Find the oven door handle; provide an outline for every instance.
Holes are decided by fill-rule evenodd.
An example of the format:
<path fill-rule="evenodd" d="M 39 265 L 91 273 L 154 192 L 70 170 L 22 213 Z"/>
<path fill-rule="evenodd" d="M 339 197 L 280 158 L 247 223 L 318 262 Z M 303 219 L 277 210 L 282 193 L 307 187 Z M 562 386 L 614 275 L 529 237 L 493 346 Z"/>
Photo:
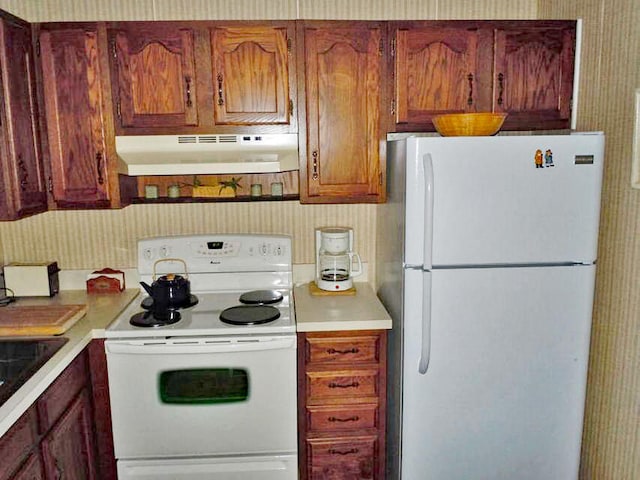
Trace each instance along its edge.
<path fill-rule="evenodd" d="M 120 354 L 142 355 L 155 354 L 208 354 L 242 352 L 251 352 L 282 349 L 296 349 L 296 339 L 294 338 L 264 340 L 256 341 L 245 341 L 223 342 L 196 340 L 192 342 L 187 341 L 181 342 L 160 342 L 156 343 L 152 341 L 147 342 L 141 341 L 134 342 L 110 341 L 104 342 L 107 353 Z"/>

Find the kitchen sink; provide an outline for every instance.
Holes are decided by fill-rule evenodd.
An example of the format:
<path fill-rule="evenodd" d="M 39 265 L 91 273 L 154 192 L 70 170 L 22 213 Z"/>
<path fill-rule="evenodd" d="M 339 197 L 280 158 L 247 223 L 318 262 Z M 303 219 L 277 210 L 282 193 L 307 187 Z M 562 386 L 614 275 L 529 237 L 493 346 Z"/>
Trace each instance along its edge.
<path fill-rule="evenodd" d="M 0 338 L 0 406 L 17 390 L 50 358 L 69 340 L 63 337 L 49 338 L 9 338 Z"/>

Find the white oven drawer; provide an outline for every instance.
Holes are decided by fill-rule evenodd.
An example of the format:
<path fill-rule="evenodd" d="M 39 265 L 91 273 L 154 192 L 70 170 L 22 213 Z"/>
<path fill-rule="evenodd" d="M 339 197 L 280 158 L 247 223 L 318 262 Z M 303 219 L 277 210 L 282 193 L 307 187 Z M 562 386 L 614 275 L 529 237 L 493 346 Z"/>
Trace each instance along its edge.
<path fill-rule="evenodd" d="M 297 423 L 296 410 L 296 336 L 248 337 L 230 338 L 211 337 L 194 339 L 185 337 L 169 339 L 106 340 L 106 347 L 115 452 L 117 459 L 126 459 L 236 455 L 287 454 L 296 452 Z"/>
<path fill-rule="evenodd" d="M 297 480 L 297 458 L 294 454 L 285 456 L 252 457 L 189 459 L 129 460 L 118 461 L 118 480 Z"/>

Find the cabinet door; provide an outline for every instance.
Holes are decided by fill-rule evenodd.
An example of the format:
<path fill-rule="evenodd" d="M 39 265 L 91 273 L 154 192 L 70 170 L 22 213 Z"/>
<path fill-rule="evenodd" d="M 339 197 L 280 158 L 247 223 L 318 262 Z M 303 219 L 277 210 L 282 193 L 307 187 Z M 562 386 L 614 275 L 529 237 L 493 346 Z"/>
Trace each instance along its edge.
<path fill-rule="evenodd" d="M 400 125 L 399 130 L 406 130 L 418 125 L 425 129 L 434 129 L 430 119 L 437 114 L 471 112 L 482 109 L 482 105 L 478 108 L 478 89 L 476 69 L 478 37 L 478 29 L 434 27 L 425 26 L 420 28 L 397 29 L 395 33 L 395 122 Z"/>
<path fill-rule="evenodd" d="M 569 22 L 569 25 L 562 27 L 516 27 L 512 29 L 496 29 L 495 34 L 494 109 L 509 114 L 505 122 L 505 128 L 516 128 L 520 126 L 528 128 L 569 128 L 570 124 L 574 64 L 575 22 Z"/>
<path fill-rule="evenodd" d="M 45 479 L 42 468 L 42 465 L 39 454 L 36 452 L 31 455 L 22 467 L 10 480 L 43 480 Z"/>
<path fill-rule="evenodd" d="M 282 26 L 273 27 L 269 26 L 241 26 L 235 27 L 217 26 L 210 29 L 212 60 L 213 99 L 215 120 L 216 125 L 254 125 L 289 124 L 291 120 L 292 100 L 290 92 L 290 53 L 292 29 Z"/>
<path fill-rule="evenodd" d="M 304 31 L 304 41 L 307 150 L 300 169 L 307 168 L 301 175 L 301 201 L 322 203 L 341 202 L 373 202 L 384 201 L 383 175 L 384 167 L 379 148 L 384 139 L 380 124 L 381 106 L 382 50 L 382 28 L 380 24 L 367 22 L 354 22 L 353 26 L 305 26 Z"/>
<path fill-rule="evenodd" d="M 71 404 L 66 412 L 43 440 L 41 444 L 47 478 L 63 478 L 67 480 L 79 480 L 96 479 L 95 459 L 93 438 L 91 408 L 90 401 L 87 393 L 84 389 Z"/>
<path fill-rule="evenodd" d="M 44 98 L 49 149 L 52 193 L 57 206 L 109 206 L 108 169 L 102 87 L 101 80 L 104 75 L 100 67 L 97 25 L 61 30 L 41 31 L 40 37 Z"/>
<path fill-rule="evenodd" d="M 13 219 L 46 210 L 46 193 L 43 172 L 37 121 L 38 117 L 36 98 L 35 81 L 30 29 L 28 24 L 3 18 L 0 24 L 0 57 L 2 81 L 2 127 L 0 131 L 2 137 L 2 165 L 4 185 L 3 204 L 0 205 L 0 216 L 4 219 Z"/>
<path fill-rule="evenodd" d="M 5 480 L 13 478 L 14 473 L 30 454 L 37 443 L 37 416 L 34 408 L 29 408 L 4 435 L 0 436 L 0 476 L 0 480 Z"/>
<path fill-rule="evenodd" d="M 128 127 L 170 127 L 193 126 L 198 125 L 198 116 L 195 81 L 194 32 L 191 28 L 160 23 L 156 24 L 147 22 L 132 24 L 122 28 L 116 28 L 109 31 L 114 67 L 114 97 L 120 130 L 124 133 Z"/>

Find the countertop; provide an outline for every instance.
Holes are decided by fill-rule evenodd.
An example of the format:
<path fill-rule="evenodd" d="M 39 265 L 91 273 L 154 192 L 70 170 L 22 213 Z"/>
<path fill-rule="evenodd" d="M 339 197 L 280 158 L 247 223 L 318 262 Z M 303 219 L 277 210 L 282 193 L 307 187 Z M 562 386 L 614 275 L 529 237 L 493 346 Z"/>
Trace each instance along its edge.
<path fill-rule="evenodd" d="M 367 283 L 355 283 L 356 295 L 329 295 L 315 296 L 310 294 L 308 283 L 294 287 L 294 296 L 297 328 L 298 332 L 391 329 L 392 325 L 391 318 L 376 295 L 372 287 Z"/>
<path fill-rule="evenodd" d="M 54 297 L 24 298 L 18 300 L 19 305 L 33 305 L 86 304 L 88 308 L 87 314 L 63 335 L 69 340 L 23 385 L 0 407 L 0 436 L 2 436 L 89 343 L 93 338 L 104 338 L 106 328 L 126 307 L 139 293 L 139 289 L 128 289 L 119 294 L 87 294 L 85 290 L 64 290 Z M 355 283 L 356 294 L 349 296 L 311 296 L 307 283 L 294 288 L 297 331 L 303 332 L 343 330 L 391 329 L 391 319 L 374 292 L 372 287 L 367 283 Z"/>
<path fill-rule="evenodd" d="M 88 308 L 87 314 L 66 332 L 63 337 L 68 338 L 68 342 L 64 345 L 21 387 L 0 407 L 0 435 L 1 437 L 89 343 L 94 338 L 105 338 L 105 329 L 134 298 L 140 293 L 140 289 L 128 289 L 118 294 L 87 294 L 85 290 L 66 290 L 53 297 L 34 297 L 18 299 L 17 305 L 47 305 L 86 304 Z"/>

